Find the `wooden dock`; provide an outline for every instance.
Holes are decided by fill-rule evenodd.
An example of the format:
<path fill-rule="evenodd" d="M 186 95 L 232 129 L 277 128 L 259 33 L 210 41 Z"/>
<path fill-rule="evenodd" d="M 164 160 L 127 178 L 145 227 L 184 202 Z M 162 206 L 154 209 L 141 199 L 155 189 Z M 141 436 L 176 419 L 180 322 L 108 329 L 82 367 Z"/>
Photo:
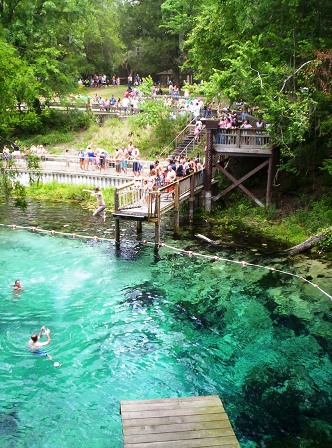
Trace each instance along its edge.
<path fill-rule="evenodd" d="M 132 401 L 120 401 L 124 441 L 124 448 L 198 448 L 215 447 L 236 448 L 240 447 L 222 403 L 218 396 L 200 396 L 196 397 Z"/>
<path fill-rule="evenodd" d="M 201 194 L 204 184 L 204 168 L 201 171 L 191 174 L 159 188 L 151 192 L 144 192 L 143 188 L 136 189 L 133 181 L 128 183 L 116 189 L 114 202 L 115 204 L 113 215 L 115 222 L 115 238 L 116 244 L 120 244 L 120 220 L 135 220 L 137 224 L 137 232 L 142 234 L 142 223 L 145 222 L 155 223 L 155 249 L 158 249 L 160 241 L 160 225 L 162 215 L 172 210 L 175 212 L 174 221 L 174 227 L 176 234 L 179 229 L 180 204 L 185 201 L 189 201 L 189 221 L 192 222 L 193 218 L 195 196 Z"/>

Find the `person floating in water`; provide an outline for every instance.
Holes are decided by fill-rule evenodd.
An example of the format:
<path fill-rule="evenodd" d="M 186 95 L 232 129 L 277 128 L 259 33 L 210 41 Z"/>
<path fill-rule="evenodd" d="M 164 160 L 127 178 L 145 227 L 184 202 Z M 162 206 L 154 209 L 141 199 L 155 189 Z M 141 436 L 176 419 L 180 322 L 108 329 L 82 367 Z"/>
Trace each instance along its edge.
<path fill-rule="evenodd" d="M 40 349 L 45 346 L 49 344 L 51 341 L 50 334 L 50 330 L 43 326 L 40 330 L 39 335 L 35 334 L 37 333 L 32 334 L 32 335 L 29 341 L 29 346 L 30 350 L 37 353 L 41 353 Z M 47 340 L 42 342 L 39 340 L 45 335 L 47 339 Z"/>
<path fill-rule="evenodd" d="M 20 280 L 16 280 L 13 286 L 13 290 L 16 291 L 22 290 L 23 288 L 21 283 Z"/>
<path fill-rule="evenodd" d="M 96 197 L 98 206 L 96 210 L 94 211 L 93 216 L 95 216 L 100 215 L 102 211 L 104 211 L 106 207 L 102 192 L 96 186 L 93 191 L 84 189 L 83 191 L 85 192 L 89 192 L 91 195 Z"/>

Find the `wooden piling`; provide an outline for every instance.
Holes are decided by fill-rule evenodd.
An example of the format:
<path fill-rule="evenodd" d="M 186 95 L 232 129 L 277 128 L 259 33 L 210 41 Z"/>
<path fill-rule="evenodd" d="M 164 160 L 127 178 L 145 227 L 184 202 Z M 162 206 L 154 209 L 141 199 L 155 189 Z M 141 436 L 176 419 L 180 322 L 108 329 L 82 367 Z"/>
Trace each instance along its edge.
<path fill-rule="evenodd" d="M 174 194 L 174 209 L 175 213 L 174 220 L 174 231 L 176 235 L 179 233 L 180 225 L 180 212 L 179 193 L 180 193 L 179 188 L 179 181 L 177 181 L 176 185 L 175 183 Z"/>
<path fill-rule="evenodd" d="M 195 179 L 193 175 L 190 178 L 190 187 L 189 206 L 189 221 L 190 225 L 193 223 L 194 211 L 195 191 L 195 185 L 194 181 Z"/>
<path fill-rule="evenodd" d="M 158 191 L 155 197 L 155 213 L 156 217 L 155 224 L 155 242 L 154 251 L 157 252 L 158 252 L 160 243 L 160 224 L 161 220 L 160 205 L 160 194 Z"/>
<path fill-rule="evenodd" d="M 115 241 L 118 246 L 120 243 L 120 219 L 116 218 L 115 219 Z"/>
<path fill-rule="evenodd" d="M 136 221 L 136 230 L 137 234 L 141 234 L 142 232 L 142 221 L 138 221 L 140 220 Z"/>

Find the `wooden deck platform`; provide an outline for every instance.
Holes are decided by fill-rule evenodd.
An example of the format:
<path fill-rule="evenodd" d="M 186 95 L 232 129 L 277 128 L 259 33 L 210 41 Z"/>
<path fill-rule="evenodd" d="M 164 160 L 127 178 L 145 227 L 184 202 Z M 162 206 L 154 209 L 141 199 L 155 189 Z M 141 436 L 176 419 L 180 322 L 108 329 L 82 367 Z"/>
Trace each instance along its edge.
<path fill-rule="evenodd" d="M 198 448 L 215 447 L 236 448 L 240 447 L 219 396 L 200 396 L 196 397 L 150 400 L 128 401 L 120 401 L 124 441 L 124 448 Z"/>

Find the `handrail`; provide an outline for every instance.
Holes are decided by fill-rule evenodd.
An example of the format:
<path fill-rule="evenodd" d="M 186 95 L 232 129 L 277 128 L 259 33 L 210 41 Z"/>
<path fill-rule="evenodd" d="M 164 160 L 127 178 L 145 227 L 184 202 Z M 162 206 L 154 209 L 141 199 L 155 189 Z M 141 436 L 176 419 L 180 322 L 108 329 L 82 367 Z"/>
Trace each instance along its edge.
<path fill-rule="evenodd" d="M 188 155 L 188 150 L 191 145 L 192 145 L 192 151 L 196 150 L 195 149 L 195 145 L 196 141 L 194 136 L 189 143 L 188 141 L 188 143 L 178 155 L 177 153 L 177 156 L 181 156 L 185 153 L 186 158 Z M 205 131 L 205 127 L 203 127 L 200 133 L 200 136 L 202 136 L 202 133 L 204 129 Z"/>
<path fill-rule="evenodd" d="M 174 204 L 184 195 L 190 192 L 192 188 L 195 189 L 199 186 L 203 185 L 204 177 L 204 169 L 191 174 L 159 188 L 156 190 L 149 192 L 144 200 L 147 206 L 147 213 L 148 219 L 153 219 L 157 217 L 158 210 L 160 211 L 160 201 L 163 194 L 171 195 L 172 199 L 168 204 Z M 134 187 L 134 182 L 130 182 L 115 189 L 115 212 L 124 211 L 133 208 L 139 207 L 142 205 L 144 192 L 142 188 L 138 189 Z M 175 197 L 172 196 L 171 189 L 175 192 Z"/>
<path fill-rule="evenodd" d="M 235 148 L 265 148 L 269 145 L 271 137 L 267 129 L 260 129 L 250 128 L 246 129 L 242 128 L 237 128 L 235 129 L 219 129 L 215 134 L 215 145 L 220 145 L 224 147 Z M 215 149 L 218 151 L 217 146 Z"/>
<path fill-rule="evenodd" d="M 177 147 L 177 142 L 179 138 L 180 137 L 184 135 L 184 134 L 188 129 L 190 127 L 194 125 L 194 117 L 179 134 L 167 145 L 159 155 L 160 158 L 162 156 L 167 152 L 169 156 L 170 150 L 170 148 L 173 147 Z"/>

